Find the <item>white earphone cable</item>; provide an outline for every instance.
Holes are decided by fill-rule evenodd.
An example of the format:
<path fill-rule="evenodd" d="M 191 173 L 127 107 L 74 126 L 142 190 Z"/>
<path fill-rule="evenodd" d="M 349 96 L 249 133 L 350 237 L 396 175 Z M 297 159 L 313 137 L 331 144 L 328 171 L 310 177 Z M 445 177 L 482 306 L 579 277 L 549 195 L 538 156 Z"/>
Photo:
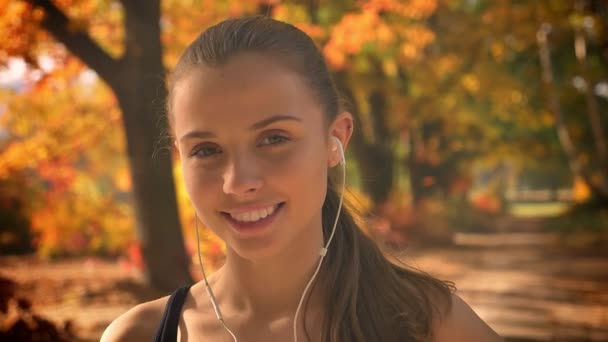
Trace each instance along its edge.
<path fill-rule="evenodd" d="M 233 338 L 234 342 L 238 342 L 238 341 L 235 335 L 229 328 L 225 323 L 219 307 L 217 303 L 216 299 L 207 279 L 202 260 L 200 248 L 200 241 L 198 225 L 198 218 L 195 211 L 195 223 L 197 243 L 197 250 L 199 263 L 203 276 L 205 286 L 215 312 L 216 316 L 224 328 Z"/>
<path fill-rule="evenodd" d="M 342 166 L 342 190 L 340 194 L 340 198 L 336 217 L 333 226 L 332 231 L 324 248 L 321 249 L 320 254 L 320 258 L 316 269 L 305 288 L 299 302 L 294 318 L 293 322 L 293 326 L 294 342 L 297 342 L 297 322 L 298 316 L 306 295 L 310 287 L 314 281 L 321 268 L 323 260 L 327 253 L 330 244 L 333 238 L 339 219 L 343 202 L 343 197 L 345 188 L 346 176 L 346 166 L 344 162 L 344 156 L 342 155 L 342 159 L 340 163 Z"/>

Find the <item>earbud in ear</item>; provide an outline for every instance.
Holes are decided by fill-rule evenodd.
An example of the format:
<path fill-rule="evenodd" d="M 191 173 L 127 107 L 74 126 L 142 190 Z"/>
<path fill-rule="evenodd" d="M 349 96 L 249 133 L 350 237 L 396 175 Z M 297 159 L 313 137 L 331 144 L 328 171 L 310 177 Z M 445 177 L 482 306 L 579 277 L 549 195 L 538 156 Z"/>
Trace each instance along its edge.
<path fill-rule="evenodd" d="M 338 152 L 340 157 L 340 162 L 343 166 L 345 163 L 345 159 L 344 150 L 341 142 L 338 138 L 334 136 L 333 138 L 332 136 L 333 146 L 332 150 Z"/>

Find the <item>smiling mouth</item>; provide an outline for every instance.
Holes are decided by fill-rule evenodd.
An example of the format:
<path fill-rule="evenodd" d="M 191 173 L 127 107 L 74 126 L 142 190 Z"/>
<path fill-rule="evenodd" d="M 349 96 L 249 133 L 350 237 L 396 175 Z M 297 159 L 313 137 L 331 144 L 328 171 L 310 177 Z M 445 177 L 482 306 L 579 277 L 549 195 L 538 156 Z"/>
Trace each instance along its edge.
<path fill-rule="evenodd" d="M 263 208 L 240 213 L 235 213 L 221 212 L 222 216 L 238 231 L 245 231 L 260 230 L 268 226 L 282 209 L 286 202 L 282 202 L 277 204 Z"/>
<path fill-rule="evenodd" d="M 256 222 L 265 218 L 273 214 L 279 207 L 282 203 L 277 204 L 273 205 L 263 208 L 246 212 L 236 213 L 229 213 L 225 212 L 224 214 L 228 215 L 232 219 L 241 223 L 249 223 Z"/>

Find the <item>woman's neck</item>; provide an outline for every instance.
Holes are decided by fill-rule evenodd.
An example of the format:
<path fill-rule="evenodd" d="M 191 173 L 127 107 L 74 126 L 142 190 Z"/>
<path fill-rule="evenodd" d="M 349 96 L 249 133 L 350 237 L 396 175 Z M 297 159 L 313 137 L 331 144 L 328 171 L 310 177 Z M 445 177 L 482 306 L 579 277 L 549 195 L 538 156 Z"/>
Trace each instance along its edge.
<path fill-rule="evenodd" d="M 320 257 L 319 253 L 323 243 L 322 231 L 319 220 L 317 228 L 306 231 L 306 236 L 297 237 L 277 254 L 261 260 L 251 260 L 240 257 L 234 250 L 227 248 L 227 257 L 226 262 L 217 275 L 217 281 L 214 287 L 218 289 L 221 294 L 218 298 L 223 306 L 241 314 L 252 317 L 274 319 L 282 317 L 293 317 L 303 292 L 318 264 Z M 321 297 L 318 286 L 316 290 L 307 294 L 310 299 L 310 308 L 320 307 Z M 310 234 L 314 231 L 319 234 Z"/>

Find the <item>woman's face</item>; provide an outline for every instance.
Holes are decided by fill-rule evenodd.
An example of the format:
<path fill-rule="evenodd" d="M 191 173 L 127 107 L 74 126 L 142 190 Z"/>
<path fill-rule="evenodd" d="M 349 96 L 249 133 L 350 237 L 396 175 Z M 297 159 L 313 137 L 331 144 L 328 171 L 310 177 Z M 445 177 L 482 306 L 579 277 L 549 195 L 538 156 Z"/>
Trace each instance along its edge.
<path fill-rule="evenodd" d="M 257 54 L 244 54 L 233 58 L 228 64 L 218 67 L 201 67 L 192 70 L 175 85 L 172 107 L 175 139 L 179 152 L 187 190 L 201 220 L 227 243 L 228 247 L 244 258 L 253 259 L 272 255 L 295 244 L 321 237 L 321 210 L 326 192 L 327 172 L 333 158 L 328 142 L 328 130 L 320 104 L 301 77 L 271 58 Z"/>

